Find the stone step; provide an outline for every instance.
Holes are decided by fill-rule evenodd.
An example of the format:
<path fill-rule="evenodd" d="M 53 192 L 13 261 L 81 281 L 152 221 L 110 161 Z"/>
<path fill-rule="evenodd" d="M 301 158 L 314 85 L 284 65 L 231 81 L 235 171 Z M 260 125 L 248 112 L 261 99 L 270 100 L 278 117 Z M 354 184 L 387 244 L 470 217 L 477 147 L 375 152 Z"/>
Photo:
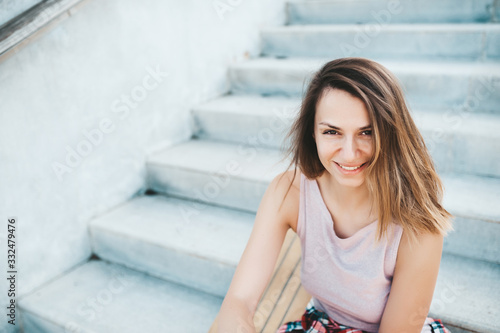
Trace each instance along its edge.
<path fill-rule="evenodd" d="M 294 118 L 299 111 L 301 100 L 297 98 L 291 98 L 276 96 L 263 97 L 259 95 L 226 95 L 193 107 L 191 111 L 194 123 L 193 133 L 197 138 L 238 143 L 243 144 L 254 141 L 260 146 L 272 148 L 282 147 L 283 139 L 289 129 Z"/>
<path fill-rule="evenodd" d="M 403 85 L 411 109 L 426 109 L 447 110 L 451 109 L 456 113 L 482 112 L 500 114 L 500 63 L 482 63 L 439 61 L 430 62 L 398 61 L 379 61 L 396 75 Z M 292 58 L 286 59 L 259 58 L 231 66 L 229 73 L 231 81 L 231 94 L 238 94 L 281 95 L 291 97 L 300 97 L 305 91 L 311 77 L 329 59 L 311 58 Z"/>
<path fill-rule="evenodd" d="M 251 145 L 242 145 L 201 140 L 192 140 L 166 149 L 149 157 L 147 163 L 149 178 L 149 188 L 170 195 L 248 211 L 256 212 L 261 199 L 268 185 L 275 175 L 287 168 L 288 164 L 281 160 L 282 156 L 278 150 Z M 500 179 L 467 175 L 441 174 L 445 189 L 444 205 L 455 217 L 455 230 L 446 239 L 445 251 L 473 258 L 500 263 L 500 206 L 493 204 L 500 201 Z"/>
<path fill-rule="evenodd" d="M 456 172 L 487 176 L 500 177 L 500 132 L 496 129 L 500 128 L 500 116 L 488 114 L 459 114 L 453 115 L 449 112 L 414 112 L 413 116 L 426 141 L 427 145 L 440 172 Z M 196 126 L 195 130 L 196 136 L 200 138 L 245 144 L 252 141 L 261 146 L 273 148 L 284 147 L 288 145 L 288 141 L 284 142 L 285 136 L 299 110 L 301 101 L 297 98 L 269 97 L 242 95 L 228 95 L 213 100 L 193 108 L 192 112 Z M 487 148 L 483 142 L 488 142 Z"/>
<path fill-rule="evenodd" d="M 144 196 L 133 199 L 110 212 L 91 221 L 90 227 L 93 252 L 103 259 L 118 263 L 133 269 L 143 271 L 154 276 L 188 286 L 221 297 L 225 295 L 237 264 L 240 258 L 253 226 L 254 214 L 222 208 L 196 202 L 161 196 Z"/>
<path fill-rule="evenodd" d="M 199 140 L 191 140 L 168 148 L 148 157 L 146 164 L 149 188 L 155 191 L 182 198 L 190 199 L 217 205 L 255 212 L 268 185 L 276 175 L 286 169 L 285 162 L 279 162 L 278 150 L 262 148 L 253 143 L 235 145 L 222 142 Z"/>
<path fill-rule="evenodd" d="M 98 260 L 92 260 L 74 269 L 19 300 L 21 316 L 25 332 L 50 333 L 85 332 L 126 333 L 139 332 L 207 332 L 218 312 L 222 303 L 222 298 L 203 293 L 174 283 L 169 282 L 113 264 Z"/>
<path fill-rule="evenodd" d="M 262 42 L 262 55 L 272 57 L 328 57 L 332 58 L 351 57 L 358 57 L 392 59 L 436 60 L 437 59 L 482 61 L 500 59 L 500 24 L 414 24 L 368 25 L 342 24 L 344 25 L 300 25 L 273 27 L 261 30 Z"/>
<path fill-rule="evenodd" d="M 500 4 L 493 0 L 442 0 L 438 1 L 428 0 L 406 0 L 398 1 L 376 0 L 372 1 L 364 0 L 320 0 L 316 1 L 288 1 L 287 8 L 288 24 L 315 24 L 366 23 L 384 25 L 392 23 L 453 23 L 476 22 L 498 22 Z"/>
<path fill-rule="evenodd" d="M 441 175 L 445 189 L 443 205 L 454 217 L 454 229 L 445 239 L 444 248 L 446 252 L 480 260 L 483 260 L 500 264 L 500 208 L 496 203 L 500 202 L 500 179 L 496 178 L 481 177 L 458 174 Z"/>
<path fill-rule="evenodd" d="M 441 318 L 451 332 L 470 332 L 493 333 L 500 332 L 500 304 L 498 300 L 500 296 L 500 265 L 444 253 L 442 257 L 438 278 L 429 315 L 434 318 Z"/>

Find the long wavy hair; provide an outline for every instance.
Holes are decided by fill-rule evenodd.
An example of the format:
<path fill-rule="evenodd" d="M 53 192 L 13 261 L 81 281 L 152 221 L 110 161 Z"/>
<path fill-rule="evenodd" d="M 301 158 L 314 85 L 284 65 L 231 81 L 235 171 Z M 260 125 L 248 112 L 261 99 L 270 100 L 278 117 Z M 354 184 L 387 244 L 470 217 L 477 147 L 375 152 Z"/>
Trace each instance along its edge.
<path fill-rule="evenodd" d="M 398 223 L 408 235 L 411 242 L 415 241 L 417 235 L 423 232 L 445 234 L 452 229 L 451 215 L 442 205 L 443 186 L 423 139 L 412 118 L 406 104 L 401 86 L 395 76 L 383 66 L 373 61 L 362 58 L 341 58 L 326 63 L 319 71 L 314 74 L 309 84 L 298 115 L 285 139 L 289 143 L 285 158 L 290 158 L 289 168 L 294 165 L 294 179 L 299 168 L 308 179 L 316 179 L 326 170 L 319 159 L 315 141 L 313 136 L 316 107 L 325 89 L 331 88 L 343 90 L 362 100 L 366 106 L 372 126 L 373 149 L 374 153 L 365 172 L 365 180 L 373 200 L 372 204 L 378 208 L 377 242 L 385 235 L 390 223 Z"/>

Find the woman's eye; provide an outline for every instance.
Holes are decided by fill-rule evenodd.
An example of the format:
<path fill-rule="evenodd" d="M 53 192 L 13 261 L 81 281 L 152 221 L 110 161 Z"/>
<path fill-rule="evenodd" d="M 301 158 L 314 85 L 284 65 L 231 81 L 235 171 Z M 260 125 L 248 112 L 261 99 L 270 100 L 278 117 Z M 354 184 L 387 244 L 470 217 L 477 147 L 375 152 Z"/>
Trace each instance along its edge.
<path fill-rule="evenodd" d="M 334 135 L 339 133 L 338 132 L 334 130 L 328 130 L 323 133 L 325 134 L 330 134 Z"/>
<path fill-rule="evenodd" d="M 371 135 L 372 134 L 372 130 L 365 130 L 367 131 L 363 131 L 362 134 L 363 135 Z"/>

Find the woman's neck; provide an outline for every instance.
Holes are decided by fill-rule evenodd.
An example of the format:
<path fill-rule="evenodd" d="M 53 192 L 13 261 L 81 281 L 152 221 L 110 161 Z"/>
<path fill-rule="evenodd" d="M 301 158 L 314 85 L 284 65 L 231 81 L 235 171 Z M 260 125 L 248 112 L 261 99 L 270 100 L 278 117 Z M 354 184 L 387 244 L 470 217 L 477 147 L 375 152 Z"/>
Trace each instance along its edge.
<path fill-rule="evenodd" d="M 332 204 L 337 207 L 342 209 L 344 211 L 353 211 L 366 210 L 367 208 L 371 208 L 372 204 L 371 196 L 366 183 L 356 187 L 346 186 L 338 183 L 329 173 L 325 172 L 320 178 L 323 185 L 323 195 L 326 195 L 328 200 L 333 200 Z"/>

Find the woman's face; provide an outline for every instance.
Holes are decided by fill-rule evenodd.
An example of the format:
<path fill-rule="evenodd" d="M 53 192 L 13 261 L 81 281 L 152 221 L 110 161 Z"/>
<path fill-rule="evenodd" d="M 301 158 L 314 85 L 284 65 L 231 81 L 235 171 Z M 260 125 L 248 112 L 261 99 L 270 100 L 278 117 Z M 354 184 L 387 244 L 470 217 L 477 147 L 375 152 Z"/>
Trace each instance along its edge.
<path fill-rule="evenodd" d="M 372 129 L 367 109 L 361 100 L 342 90 L 327 88 L 318 102 L 316 108 L 314 128 L 314 136 L 320 161 L 336 182 L 343 186 L 358 187 L 364 183 L 365 175 L 365 170 L 373 154 Z"/>

